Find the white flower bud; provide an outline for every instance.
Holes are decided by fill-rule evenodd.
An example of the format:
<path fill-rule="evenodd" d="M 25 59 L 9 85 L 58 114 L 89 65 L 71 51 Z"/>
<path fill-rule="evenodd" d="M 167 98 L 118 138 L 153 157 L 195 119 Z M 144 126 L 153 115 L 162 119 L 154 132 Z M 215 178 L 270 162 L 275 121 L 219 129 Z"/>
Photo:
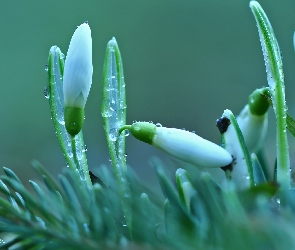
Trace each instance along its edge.
<path fill-rule="evenodd" d="M 86 103 L 87 98 L 89 93 L 92 81 L 92 74 L 93 70 L 92 61 L 92 44 L 91 31 L 89 26 L 87 23 L 83 23 L 76 29 L 72 37 L 67 54 L 65 62 L 63 81 L 64 102 L 66 107 L 84 108 Z"/>
<path fill-rule="evenodd" d="M 92 65 L 92 44 L 91 31 L 89 26 L 87 23 L 83 23 L 75 30 L 70 43 L 65 62 L 63 81 L 64 105 L 64 113 L 65 127 L 70 135 L 74 136 L 80 132 L 84 122 L 84 109 L 91 85 L 92 81 L 93 66 Z"/>
<path fill-rule="evenodd" d="M 250 154 L 251 153 L 256 153 L 260 150 L 263 145 L 264 140 L 266 135 L 268 124 L 268 112 L 269 104 L 266 98 L 264 97 L 268 95 L 268 88 L 260 88 L 262 89 L 257 89 L 249 96 L 248 103 L 241 112 L 236 119 L 241 130 L 247 147 Z"/>
<path fill-rule="evenodd" d="M 140 140 L 150 144 L 154 146 L 179 159 L 192 164 L 200 166 L 214 168 L 223 167 L 231 164 L 232 160 L 232 156 L 224 149 L 216 144 L 204 139 L 196 134 L 183 130 L 172 128 L 158 127 L 153 124 L 145 122 L 137 122 L 128 128 L 134 137 Z"/>
<path fill-rule="evenodd" d="M 268 124 L 268 113 L 266 112 L 265 114 L 258 116 L 259 115 L 254 115 L 250 112 L 249 107 L 247 104 L 238 116 L 237 121 L 238 123 L 244 138 L 246 145 L 248 149 L 249 153 L 256 153 L 260 150 L 263 145 L 265 138 L 267 130 Z"/>

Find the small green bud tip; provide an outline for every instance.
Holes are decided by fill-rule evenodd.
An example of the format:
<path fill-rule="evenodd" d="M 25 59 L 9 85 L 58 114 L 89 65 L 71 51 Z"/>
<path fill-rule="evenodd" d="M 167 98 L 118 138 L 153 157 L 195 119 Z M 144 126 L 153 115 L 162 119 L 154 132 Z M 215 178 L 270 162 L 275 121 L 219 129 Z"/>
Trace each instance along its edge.
<path fill-rule="evenodd" d="M 82 128 L 84 121 L 84 110 L 83 108 L 71 107 L 65 107 L 64 111 L 64 115 L 65 125 L 67 132 L 72 136 L 74 136 L 78 134 Z"/>
<path fill-rule="evenodd" d="M 151 144 L 152 144 L 153 139 L 156 131 L 156 125 L 148 122 L 135 122 L 127 129 L 129 129 L 131 134 L 137 139 L 146 143 Z"/>
<path fill-rule="evenodd" d="M 263 115 L 266 113 L 269 107 L 269 105 L 268 101 L 265 97 L 265 95 L 268 95 L 268 88 L 260 88 L 262 89 L 257 89 L 249 96 L 248 101 L 249 109 L 252 115 L 262 116 Z"/>

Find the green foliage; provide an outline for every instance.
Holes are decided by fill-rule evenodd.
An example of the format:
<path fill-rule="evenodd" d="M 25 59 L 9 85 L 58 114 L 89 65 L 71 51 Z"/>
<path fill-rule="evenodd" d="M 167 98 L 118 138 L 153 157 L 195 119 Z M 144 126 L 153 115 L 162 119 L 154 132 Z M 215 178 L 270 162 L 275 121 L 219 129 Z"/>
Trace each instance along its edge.
<path fill-rule="evenodd" d="M 0 199 L 1 208 L 0 213 L 1 219 L 0 232 L 5 233 L 10 233 L 8 243 L 2 245 L 0 249 L 5 249 L 10 245 L 16 245 L 22 250 L 34 245 L 34 249 L 136 249 L 155 248 L 188 249 L 192 248 L 211 249 L 219 248 L 226 249 L 250 249 L 261 249 L 262 246 L 268 249 L 290 249 L 295 247 L 295 241 L 292 235 L 292 229 L 295 221 L 295 217 L 291 216 L 295 211 L 294 190 L 285 190 L 280 193 L 281 198 L 289 201 L 282 206 L 274 195 L 279 188 L 273 184 L 261 184 L 244 191 L 237 192 L 230 183 L 226 189 L 222 189 L 214 183 L 208 174 L 193 178 L 182 168 L 177 171 L 177 189 L 167 177 L 160 162 L 156 162 L 156 170 L 165 199 L 152 193 L 140 184 L 132 172 L 126 174 L 131 188 L 132 197 L 129 209 L 132 215 L 132 231 L 127 231 L 117 185 L 113 175 L 106 166 L 102 166 L 97 177 L 101 184 L 96 182 L 92 187 L 85 185 L 77 185 L 80 181 L 78 176 L 69 169 L 65 169 L 64 173 L 59 176 L 59 184 L 50 176 L 38 162 L 34 162 L 34 167 L 42 177 L 44 183 L 30 182 L 36 194 L 30 193 L 11 170 L 5 169 L 6 175 L 1 176 L 1 191 L 7 196 L 8 201 L 4 198 Z M 189 195 L 185 194 L 188 189 L 184 183 L 189 183 Z M 188 196 L 189 203 L 184 201 Z"/>

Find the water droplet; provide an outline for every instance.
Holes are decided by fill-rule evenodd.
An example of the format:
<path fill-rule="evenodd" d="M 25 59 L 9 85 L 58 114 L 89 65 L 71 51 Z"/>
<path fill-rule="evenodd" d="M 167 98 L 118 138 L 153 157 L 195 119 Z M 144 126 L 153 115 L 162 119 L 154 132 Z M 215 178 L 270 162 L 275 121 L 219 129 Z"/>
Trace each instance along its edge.
<path fill-rule="evenodd" d="M 280 205 L 280 199 L 278 197 L 276 200 L 276 203 Z"/>
<path fill-rule="evenodd" d="M 112 141 L 116 141 L 117 139 L 118 133 L 118 129 L 116 128 L 111 128 L 109 131 L 109 139 Z"/>
<path fill-rule="evenodd" d="M 247 180 L 251 179 L 250 178 L 250 176 L 248 174 L 243 177 Z"/>
<path fill-rule="evenodd" d="M 115 76 L 110 77 L 113 79 L 115 79 Z"/>
<path fill-rule="evenodd" d="M 48 72 L 48 64 L 45 64 L 45 71 Z"/>
<path fill-rule="evenodd" d="M 126 158 L 128 156 L 126 152 L 125 155 Z"/>
<path fill-rule="evenodd" d="M 185 131 L 187 129 L 184 128 L 182 128 L 180 129 Z"/>
<path fill-rule="evenodd" d="M 196 132 L 194 131 L 192 131 L 190 132 L 196 134 Z"/>
<path fill-rule="evenodd" d="M 129 136 L 130 135 L 130 131 L 129 130 L 125 130 L 125 136 Z"/>
<path fill-rule="evenodd" d="M 110 163 L 112 161 L 110 157 L 109 160 Z"/>
<path fill-rule="evenodd" d="M 65 124 L 64 120 L 58 120 L 59 124 L 61 125 L 65 125 Z"/>
<path fill-rule="evenodd" d="M 67 161 L 66 166 L 68 169 L 69 167 L 69 163 Z"/>
<path fill-rule="evenodd" d="M 156 127 L 162 127 L 162 124 L 158 123 L 156 123 Z"/>
<path fill-rule="evenodd" d="M 83 227 L 86 233 L 89 233 L 89 228 L 87 223 L 85 223 L 84 222 Z"/>
<path fill-rule="evenodd" d="M 82 152 L 86 152 L 88 150 L 87 145 L 84 145 L 84 150 L 82 150 Z"/>
<path fill-rule="evenodd" d="M 153 124 L 152 120 L 151 122 L 150 120 L 149 123 Z"/>
<path fill-rule="evenodd" d="M 117 139 L 117 137 L 113 134 L 109 134 L 109 139 L 112 141 L 116 141 Z"/>
<path fill-rule="evenodd" d="M 49 92 L 49 87 L 47 86 L 45 87 L 43 92 L 46 99 L 48 99 L 50 97 Z"/>

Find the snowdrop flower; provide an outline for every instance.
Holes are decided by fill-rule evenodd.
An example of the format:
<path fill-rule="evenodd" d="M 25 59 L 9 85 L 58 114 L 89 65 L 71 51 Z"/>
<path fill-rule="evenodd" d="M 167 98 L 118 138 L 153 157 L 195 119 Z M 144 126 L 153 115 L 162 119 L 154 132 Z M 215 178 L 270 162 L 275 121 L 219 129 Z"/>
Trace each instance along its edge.
<path fill-rule="evenodd" d="M 261 95 L 267 95 L 268 88 L 261 88 L 263 89 L 258 89 L 253 92 L 249 97 L 248 103 L 237 117 L 237 121 L 242 132 L 246 145 L 248 149 L 249 153 L 257 153 L 261 148 L 263 144 L 266 135 L 268 124 L 268 109 L 269 105 L 267 99 Z"/>
<path fill-rule="evenodd" d="M 64 116 L 66 129 L 70 135 L 74 136 L 79 133 L 83 125 L 84 119 L 84 109 L 91 85 L 93 68 L 92 63 L 92 44 L 91 31 L 88 23 L 84 23 L 78 26 L 73 35 L 70 43 L 65 62 L 63 83 L 64 103 Z"/>
<path fill-rule="evenodd" d="M 151 123 L 145 122 L 137 122 L 133 124 L 125 126 L 120 130 L 128 129 L 134 137 L 144 142 L 148 143 L 177 158 L 184 161 L 195 165 L 214 168 L 223 167 L 232 163 L 232 156 L 223 148 L 193 133 L 183 130 L 173 128 L 159 127 Z"/>

